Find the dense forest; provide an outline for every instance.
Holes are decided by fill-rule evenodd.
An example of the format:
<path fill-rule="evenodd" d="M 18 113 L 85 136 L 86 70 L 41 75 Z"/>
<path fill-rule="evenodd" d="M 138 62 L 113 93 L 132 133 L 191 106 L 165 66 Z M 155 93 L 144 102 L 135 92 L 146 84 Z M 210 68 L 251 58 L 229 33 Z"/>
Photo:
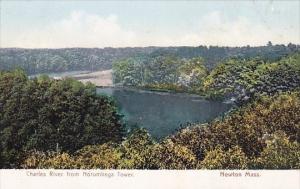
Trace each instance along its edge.
<path fill-rule="evenodd" d="M 223 60 L 233 57 L 236 57 L 246 59 L 253 57 L 259 57 L 270 60 L 276 60 L 299 50 L 300 46 L 295 44 L 281 45 L 273 45 L 270 41 L 267 46 L 253 47 L 248 46 L 242 47 L 227 47 L 209 46 L 187 47 L 156 47 L 116 48 L 76 48 L 54 49 L 30 49 L 8 48 L 0 48 L 0 70 L 10 70 L 18 68 L 24 69 L 27 74 L 72 71 L 80 71 L 84 70 L 91 71 L 110 69 L 112 68 L 112 63 L 116 61 L 128 58 L 139 58 L 146 59 L 162 55 L 167 55 L 179 57 L 181 59 L 190 59 L 194 57 L 203 57 L 205 66 L 210 70 Z"/>
<path fill-rule="evenodd" d="M 118 169 L 300 169 L 300 52 L 269 58 L 237 57 L 223 58 L 212 68 L 206 66 L 205 57 L 194 56 L 182 58 L 173 54 L 157 54 L 150 57 L 133 57 L 120 60 L 113 64 L 115 82 L 130 86 L 189 91 L 212 98 L 226 99 L 230 97 L 237 99 L 238 105 L 223 116 L 205 124 L 191 123 L 174 134 L 160 140 L 154 140 L 145 129 L 138 128 L 126 133 L 125 125 L 113 99 L 109 97 L 96 94 L 95 86 L 89 83 L 85 85 L 71 79 L 54 80 L 44 76 L 33 79 L 29 79 L 23 71 L 0 71 L 0 151 L 0 168 L 39 168 Z M 274 48 L 270 44 L 268 48 Z"/>

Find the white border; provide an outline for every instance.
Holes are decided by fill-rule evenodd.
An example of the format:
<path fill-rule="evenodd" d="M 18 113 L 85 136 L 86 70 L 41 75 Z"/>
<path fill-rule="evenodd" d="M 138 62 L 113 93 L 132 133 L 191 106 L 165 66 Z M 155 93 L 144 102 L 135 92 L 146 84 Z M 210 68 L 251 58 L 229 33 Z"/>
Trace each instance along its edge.
<path fill-rule="evenodd" d="M 63 170 L 39 169 L 17 170 L 0 170 L 0 189 L 22 189 L 26 188 L 31 189 L 55 189 L 59 188 L 68 189 L 86 188 L 87 189 L 100 189 L 104 188 L 113 189 L 135 188 L 142 189 L 206 189 L 217 189 L 221 188 L 228 189 L 300 189 L 300 170 L 214 170 L 210 171 L 206 170 Z M 54 174 L 58 175 L 62 173 L 62 176 L 50 176 L 50 174 Z M 71 173 L 79 176 L 66 176 Z M 247 172 L 253 176 L 246 176 Z"/>

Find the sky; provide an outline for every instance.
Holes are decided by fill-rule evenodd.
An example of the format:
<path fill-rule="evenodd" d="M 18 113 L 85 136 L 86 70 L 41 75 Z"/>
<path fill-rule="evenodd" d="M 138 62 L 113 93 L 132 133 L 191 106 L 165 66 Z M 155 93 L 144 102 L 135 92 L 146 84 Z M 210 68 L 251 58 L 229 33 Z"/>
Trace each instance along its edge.
<path fill-rule="evenodd" d="M 296 0 L 287 1 L 271 0 L 241 0 L 237 1 L 205 0 L 163 0 L 148 1 L 150 0 L 114 1 L 97 0 L 92 1 L 70 0 L 54 0 L 50 1 L 42 0 L 22 1 L 10 0 L 0 0 L 0 47 L 41 48 L 94 47 L 100 48 L 107 47 L 133 47 L 156 46 L 197 46 L 201 45 L 236 46 L 243 46 L 247 45 L 254 46 L 266 45 L 269 40 L 274 44 L 284 44 L 293 43 L 300 44 L 300 1 Z"/>

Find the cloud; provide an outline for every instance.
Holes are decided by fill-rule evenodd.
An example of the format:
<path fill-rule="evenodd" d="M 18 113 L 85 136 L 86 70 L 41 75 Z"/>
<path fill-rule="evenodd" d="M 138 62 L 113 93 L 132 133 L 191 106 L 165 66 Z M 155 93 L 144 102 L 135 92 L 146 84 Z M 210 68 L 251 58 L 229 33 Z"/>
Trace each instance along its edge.
<path fill-rule="evenodd" d="M 12 45 L 17 47 L 42 48 L 49 48 L 72 47 L 90 47 L 125 46 L 131 43 L 136 36 L 135 36 L 134 32 L 125 30 L 119 25 L 117 16 L 113 15 L 106 17 L 102 17 L 95 15 L 88 14 L 84 12 L 77 11 L 72 13 L 69 17 L 41 28 L 37 28 L 22 32 L 16 39 L 11 41 Z"/>
<path fill-rule="evenodd" d="M 199 31 L 198 36 L 200 41 L 204 44 L 236 46 L 240 46 L 249 44 L 252 45 L 263 45 L 267 43 L 267 41 L 272 41 L 273 43 L 286 44 L 290 42 L 296 43 L 300 43 L 299 26 L 296 30 L 292 30 L 288 28 L 271 27 L 268 23 L 264 22 L 255 23 L 244 17 L 239 17 L 234 20 L 229 21 L 225 19 L 223 15 L 219 12 L 214 12 L 201 19 L 201 26 L 203 26 Z"/>
<path fill-rule="evenodd" d="M 300 35 L 299 26 L 294 26 L 298 29 L 284 28 L 272 27 L 266 23 L 255 23 L 244 17 L 238 17 L 234 20 L 226 20 L 224 15 L 219 12 L 213 12 L 209 14 L 200 18 L 198 23 L 199 27 L 196 31 L 183 31 L 180 35 L 171 36 L 167 34 L 159 36 L 153 36 L 152 41 L 152 45 L 158 44 L 162 46 L 176 46 L 189 45 L 193 46 L 204 45 L 235 46 L 242 46 L 249 45 L 253 46 L 266 45 L 268 41 L 272 41 L 275 44 L 286 44 L 290 42 L 300 44 Z M 148 44 L 148 41 L 145 41 L 140 44 Z"/>
<path fill-rule="evenodd" d="M 35 28 L 25 31 L 21 31 L 18 36 L 9 34 L 5 34 L 2 46 L 11 47 L 40 48 L 53 48 L 76 47 L 116 47 L 139 46 L 190 46 L 207 45 L 236 46 L 249 45 L 254 46 L 259 45 L 263 45 L 270 41 L 274 43 L 286 44 L 291 42 L 300 44 L 299 27 L 295 28 L 273 28 L 265 24 L 252 22 L 247 18 L 243 17 L 239 17 L 234 20 L 226 20 L 224 15 L 219 12 L 213 12 L 199 19 L 198 28 L 191 31 L 187 28 L 179 28 L 178 32 L 160 33 L 134 31 L 124 28 L 119 21 L 117 15 L 112 15 L 104 17 L 79 11 L 74 11 L 68 17 L 40 28 Z"/>

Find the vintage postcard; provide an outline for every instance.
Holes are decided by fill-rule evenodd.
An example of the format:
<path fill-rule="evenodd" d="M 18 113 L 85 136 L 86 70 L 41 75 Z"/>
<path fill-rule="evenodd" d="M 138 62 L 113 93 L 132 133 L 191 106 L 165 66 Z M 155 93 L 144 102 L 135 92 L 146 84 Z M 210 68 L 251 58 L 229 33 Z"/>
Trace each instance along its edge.
<path fill-rule="evenodd" d="M 300 189 L 300 0 L 115 0 L 110 1 L 100 0 L 0 0 L 0 189 L 23 188 L 33 189 L 44 188 L 123 188 L 188 189 L 211 188 L 250 189 L 254 188 L 273 189 Z"/>

